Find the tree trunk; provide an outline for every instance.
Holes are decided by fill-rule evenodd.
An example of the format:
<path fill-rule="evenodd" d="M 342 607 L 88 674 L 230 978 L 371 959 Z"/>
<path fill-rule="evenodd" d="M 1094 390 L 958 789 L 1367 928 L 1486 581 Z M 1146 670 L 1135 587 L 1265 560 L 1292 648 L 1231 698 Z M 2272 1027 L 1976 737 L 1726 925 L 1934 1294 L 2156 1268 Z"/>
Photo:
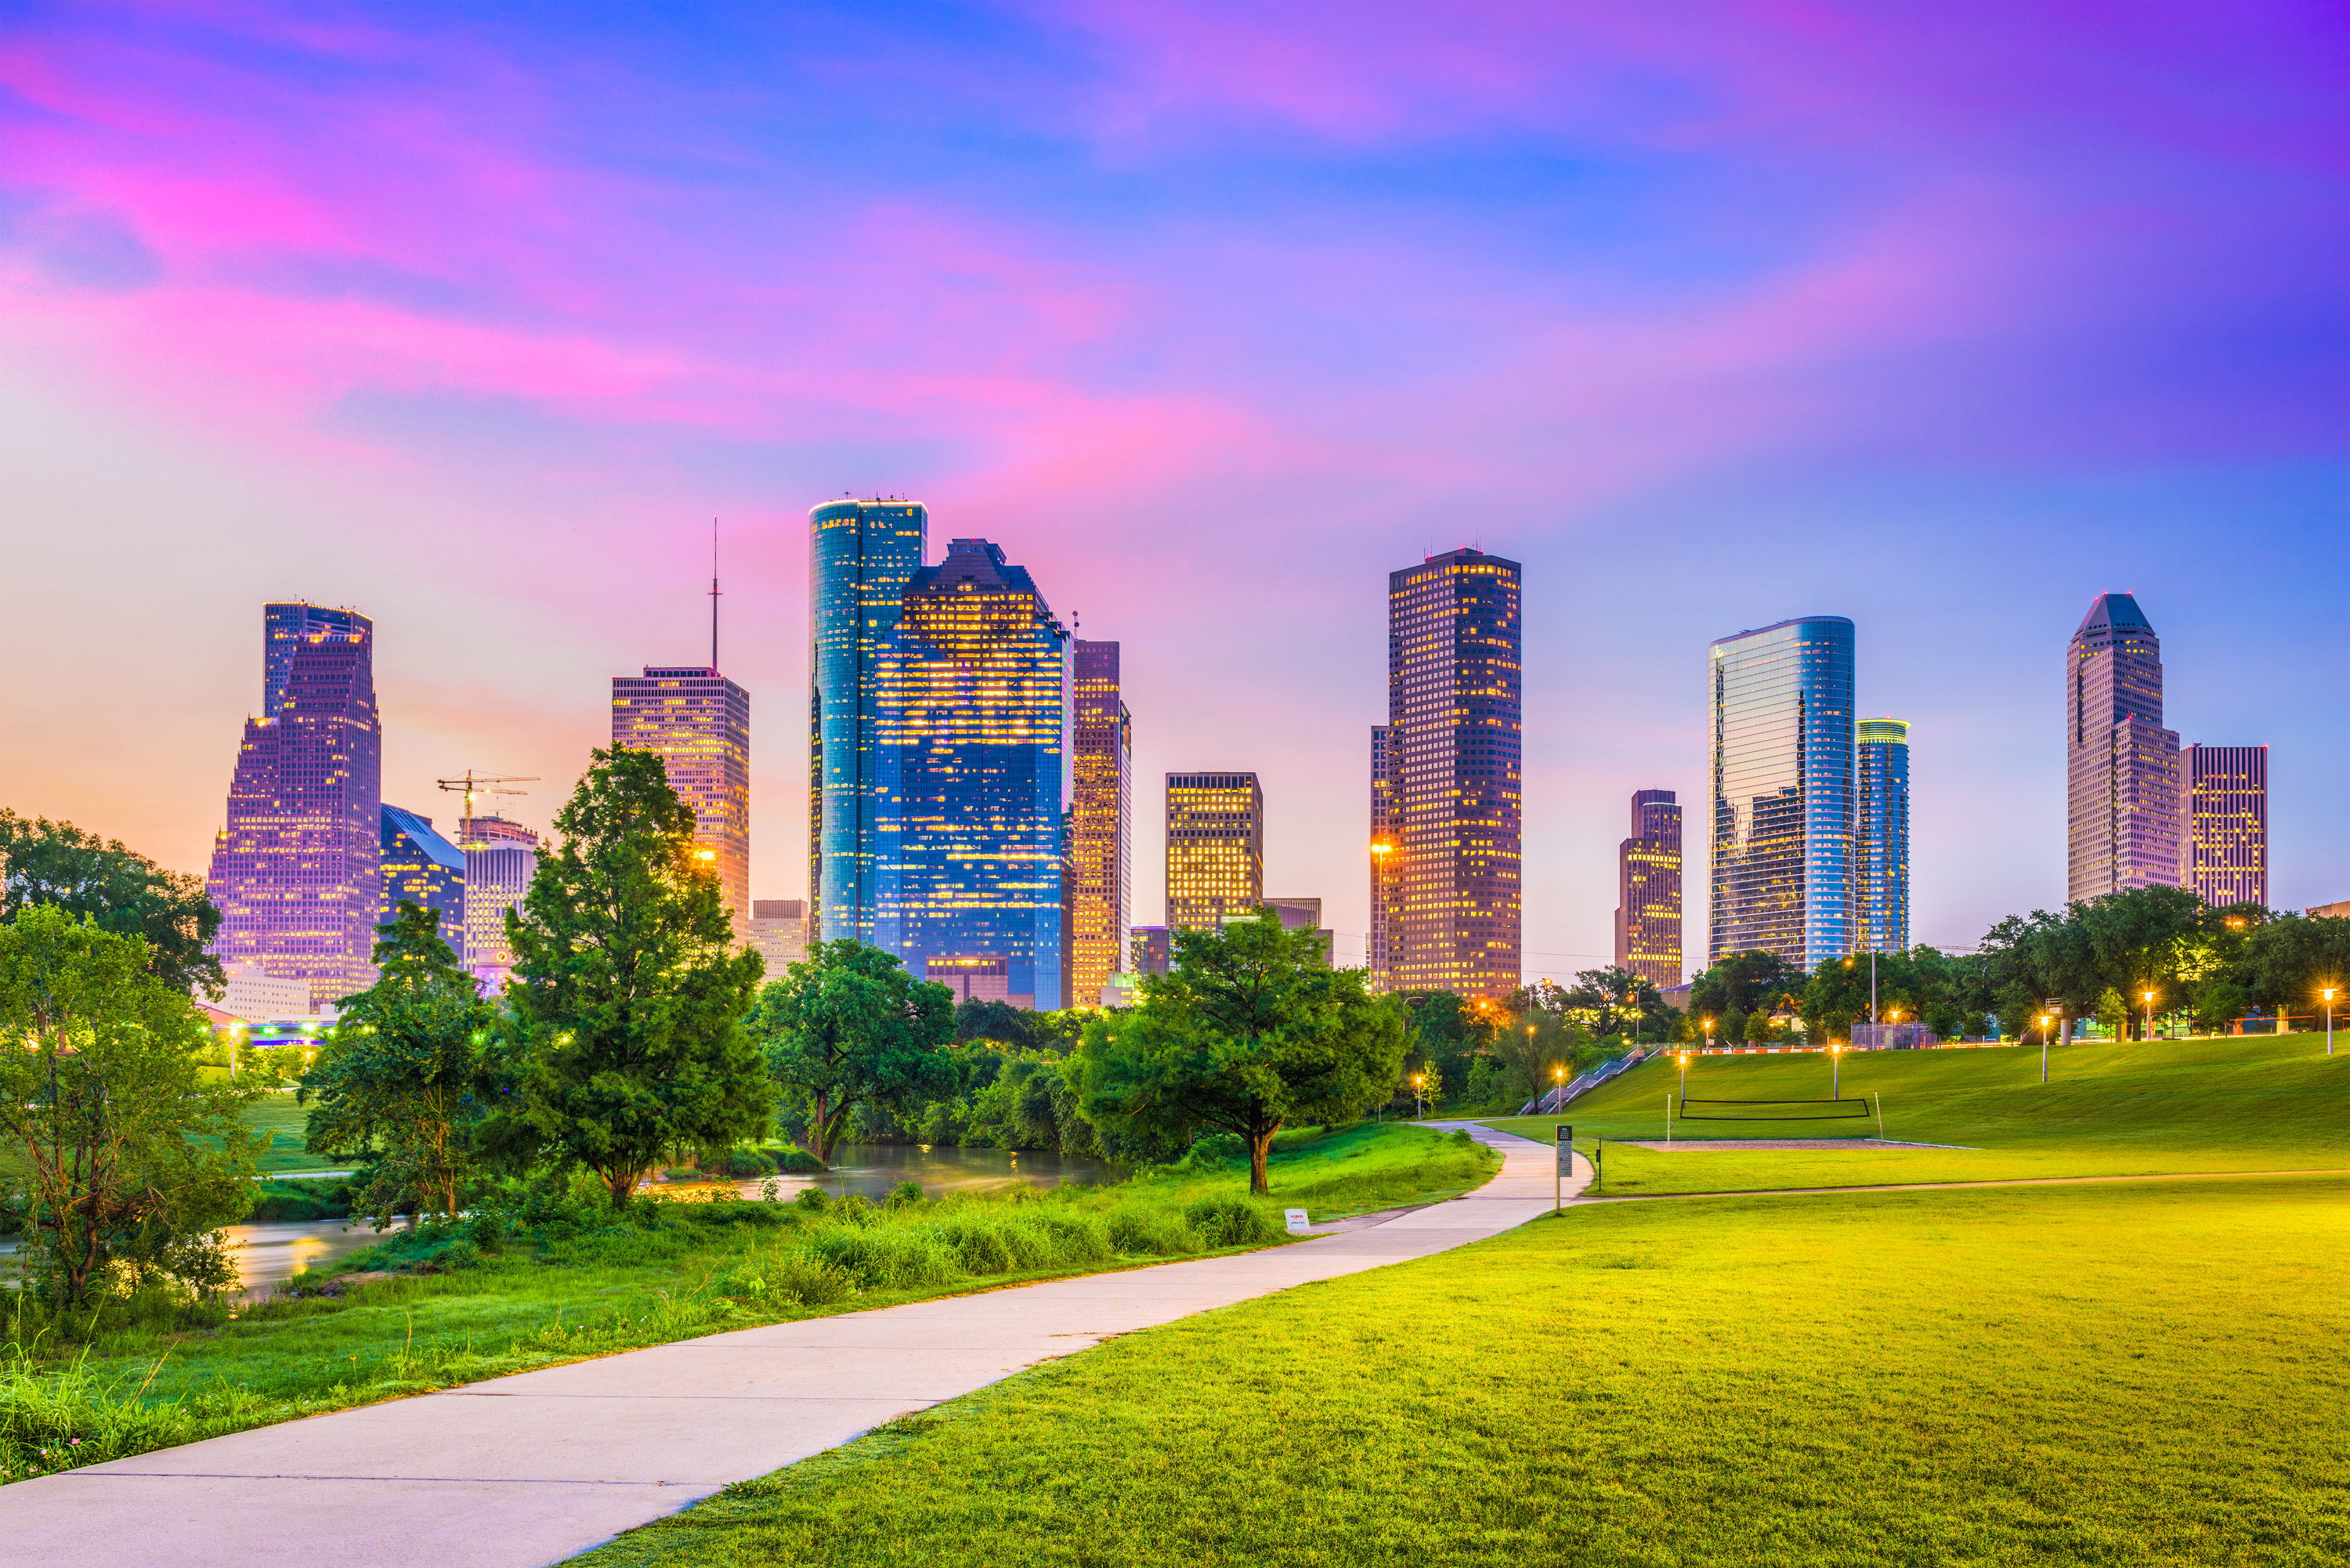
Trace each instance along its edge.
<path fill-rule="evenodd" d="M 614 1211 L 626 1210 L 642 1170 L 614 1170 L 607 1173 L 606 1178 L 612 1202 Z"/>
<path fill-rule="evenodd" d="M 1281 1124 L 1276 1121 L 1252 1132 L 1249 1137 L 1251 1168 L 1250 1191 L 1253 1196 L 1269 1195 L 1269 1182 L 1267 1177 L 1267 1164 L 1270 1145 Z"/>

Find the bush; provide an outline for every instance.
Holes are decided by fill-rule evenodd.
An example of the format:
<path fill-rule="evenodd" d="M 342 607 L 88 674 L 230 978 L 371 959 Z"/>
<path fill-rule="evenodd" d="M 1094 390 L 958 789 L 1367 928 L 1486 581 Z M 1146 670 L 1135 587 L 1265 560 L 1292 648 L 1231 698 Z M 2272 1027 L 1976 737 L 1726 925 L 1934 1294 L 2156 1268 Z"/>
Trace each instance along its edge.
<path fill-rule="evenodd" d="M 735 1179 L 745 1179 L 772 1174 L 775 1168 L 775 1160 L 763 1150 L 750 1147 L 737 1147 L 700 1162 L 706 1172 Z"/>
<path fill-rule="evenodd" d="M 1175 1166 L 1176 1170 L 1189 1173 L 1206 1174 L 1229 1168 L 1248 1159 L 1247 1143 L 1236 1134 L 1218 1133 L 1197 1139 Z"/>
<path fill-rule="evenodd" d="M 833 1304 L 855 1293 L 856 1283 L 845 1270 L 801 1251 L 785 1255 L 764 1277 L 765 1291 L 773 1300 L 813 1305 Z"/>
<path fill-rule="evenodd" d="M 785 1172 L 805 1173 L 821 1172 L 827 1168 L 825 1163 L 812 1153 L 794 1144 L 787 1143 L 777 1148 L 764 1151 L 774 1162 L 776 1168 Z"/>
<path fill-rule="evenodd" d="M 1204 1244 L 1199 1235 L 1178 1216 L 1160 1210 L 1121 1208 L 1107 1215 L 1105 1227 L 1110 1243 L 1118 1253 L 1159 1256 L 1185 1255 L 1201 1251 Z"/>
<path fill-rule="evenodd" d="M 1266 1210 L 1238 1196 L 1219 1196 L 1196 1200 L 1184 1210 L 1183 1218 L 1211 1249 L 1259 1244 L 1275 1241 L 1285 1233 L 1280 1222 Z"/>
<path fill-rule="evenodd" d="M 795 1207 L 810 1214 L 822 1215 L 831 1207 L 831 1196 L 822 1189 L 807 1188 L 799 1192 L 794 1200 Z"/>
<path fill-rule="evenodd" d="M 908 1179 L 897 1184 L 889 1196 L 888 1206 L 892 1209 L 899 1209 L 921 1203 L 926 1197 L 920 1183 Z"/>
<path fill-rule="evenodd" d="M 803 1251 L 819 1262 L 838 1269 L 864 1289 L 924 1288 L 948 1283 L 962 1272 L 954 1255 L 935 1232 L 884 1227 L 842 1227 L 823 1229 L 811 1237 Z"/>

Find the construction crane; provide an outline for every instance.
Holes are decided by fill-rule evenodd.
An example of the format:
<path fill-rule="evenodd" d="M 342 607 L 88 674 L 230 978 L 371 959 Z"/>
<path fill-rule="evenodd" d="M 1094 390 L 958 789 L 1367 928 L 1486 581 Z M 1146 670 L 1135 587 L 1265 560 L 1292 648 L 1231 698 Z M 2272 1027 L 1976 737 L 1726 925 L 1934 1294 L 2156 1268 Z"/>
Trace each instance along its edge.
<path fill-rule="evenodd" d="M 502 786 L 526 782 L 539 782 L 538 775 L 475 774 L 470 768 L 462 778 L 436 780 L 439 789 L 445 792 L 461 792 L 463 795 L 463 811 L 458 847 L 462 850 L 471 847 L 474 797 L 478 794 L 525 795 L 529 792 Z"/>

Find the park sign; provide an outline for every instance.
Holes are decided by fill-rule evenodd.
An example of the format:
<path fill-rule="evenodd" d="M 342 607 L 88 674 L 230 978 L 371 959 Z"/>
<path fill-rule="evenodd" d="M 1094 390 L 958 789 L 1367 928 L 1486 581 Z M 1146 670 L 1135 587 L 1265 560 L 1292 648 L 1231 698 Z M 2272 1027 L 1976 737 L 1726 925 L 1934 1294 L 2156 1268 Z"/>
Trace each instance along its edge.
<path fill-rule="evenodd" d="M 1573 1137 L 1571 1125 L 1561 1124 L 1555 1127 L 1557 1158 L 1557 1175 L 1569 1178 L 1573 1173 Z"/>
<path fill-rule="evenodd" d="M 1284 1211 L 1286 1229 L 1289 1234 L 1307 1234 L 1309 1224 L 1308 1211 L 1303 1209 L 1289 1209 Z"/>

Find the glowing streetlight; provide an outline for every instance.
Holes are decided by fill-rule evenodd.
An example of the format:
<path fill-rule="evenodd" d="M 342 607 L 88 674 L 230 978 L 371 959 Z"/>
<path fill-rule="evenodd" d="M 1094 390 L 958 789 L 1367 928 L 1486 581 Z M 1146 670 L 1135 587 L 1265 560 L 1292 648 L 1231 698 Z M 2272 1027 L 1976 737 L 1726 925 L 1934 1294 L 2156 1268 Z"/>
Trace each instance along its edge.
<path fill-rule="evenodd" d="M 2052 1018 L 2043 1014 L 2039 1021 L 2043 1040 L 2043 1086 L 2048 1081 L 2048 1057 L 2049 1033 Z"/>
<path fill-rule="evenodd" d="M 2141 992 L 2146 1005 L 2146 1019 L 2144 1038 L 2149 1040 L 2153 1037 L 2152 1025 L 2152 1008 L 2157 993 L 2154 990 L 2150 989 Z"/>
<path fill-rule="evenodd" d="M 1706 1044 L 1708 1049 L 1711 1049 L 1713 1045 L 1713 1038 L 1712 1032 L 1715 1021 L 1710 1017 L 1702 1021 L 1706 1037 Z"/>
<path fill-rule="evenodd" d="M 1554 1065 L 1555 1095 L 1563 1095 L 1565 1072 L 1564 1064 Z M 1554 1110 L 1557 1109 L 1563 1102 L 1554 1100 Z"/>
<path fill-rule="evenodd" d="M 2332 1002 L 2337 988 L 2329 986 L 2322 989 L 2322 996 L 2325 1004 L 2327 1042 L 2326 1053 L 2330 1057 L 2334 1053 L 2334 1026 L 2332 1010 Z"/>
<path fill-rule="evenodd" d="M 1828 1052 L 1831 1056 L 1832 1065 L 1832 1097 L 1840 1098 L 1840 1059 L 1841 1048 L 1832 1039 L 1828 1045 Z"/>
<path fill-rule="evenodd" d="M 1420 1119 L 1425 1119 L 1425 1103 L 1422 1092 L 1425 1083 L 1425 1074 L 1414 1074 L 1412 1080 L 1415 1091 L 1415 1097 Z"/>

